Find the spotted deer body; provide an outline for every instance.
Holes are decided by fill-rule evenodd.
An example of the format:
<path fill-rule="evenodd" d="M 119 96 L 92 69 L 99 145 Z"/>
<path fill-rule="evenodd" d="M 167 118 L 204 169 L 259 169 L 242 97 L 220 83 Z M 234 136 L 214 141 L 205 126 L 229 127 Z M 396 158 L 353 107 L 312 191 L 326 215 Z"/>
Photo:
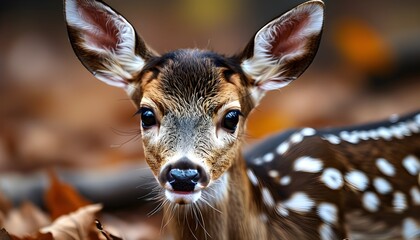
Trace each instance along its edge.
<path fill-rule="evenodd" d="M 260 200 L 259 204 L 266 211 L 260 216 L 268 222 L 274 216 L 268 216 L 266 212 L 294 221 L 295 225 L 302 221 L 317 222 L 320 235 L 341 232 L 351 239 L 415 239 L 419 236 L 420 200 L 419 175 L 420 171 L 420 112 L 397 119 L 355 127 L 317 130 L 310 128 L 292 130 L 272 137 L 262 142 L 245 154 L 248 166 L 247 173 L 255 191 Z M 334 235 L 339 240 L 344 235 Z M 287 229 L 287 223 L 284 223 L 283 229 Z"/>
<path fill-rule="evenodd" d="M 294 80 L 309 66 L 317 51 L 323 24 L 323 2 L 309 0 L 270 22 L 259 31 L 241 53 L 229 58 L 207 50 L 183 49 L 159 55 L 148 47 L 125 18 L 100 0 L 65 0 L 65 12 L 69 35 L 74 51 L 87 69 L 101 81 L 124 89 L 133 100 L 141 119 L 142 138 L 147 163 L 159 184 L 165 219 L 175 239 L 340 239 L 360 236 L 417 238 L 419 229 L 419 192 L 418 188 L 420 115 L 414 115 L 403 121 L 368 129 L 344 130 L 316 130 L 308 128 L 293 131 L 267 141 L 248 154 L 245 160 L 241 153 L 246 119 L 267 91 L 282 88 Z M 367 228 L 365 222 L 369 222 L 372 228 Z"/>

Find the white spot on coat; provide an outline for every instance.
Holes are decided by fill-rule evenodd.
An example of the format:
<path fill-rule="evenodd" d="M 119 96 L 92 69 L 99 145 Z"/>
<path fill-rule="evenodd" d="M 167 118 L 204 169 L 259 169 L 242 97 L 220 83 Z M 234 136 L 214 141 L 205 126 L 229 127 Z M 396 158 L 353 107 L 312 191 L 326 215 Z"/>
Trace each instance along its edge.
<path fill-rule="evenodd" d="M 396 138 L 400 139 L 404 138 L 404 137 L 403 133 L 401 129 L 398 125 L 394 125 L 390 127 L 390 131 L 392 135 Z"/>
<path fill-rule="evenodd" d="M 420 170 L 420 164 L 419 160 L 416 156 L 412 155 L 409 155 L 403 159 L 402 164 L 408 172 L 409 173 L 412 175 L 415 175 L 419 174 Z"/>
<path fill-rule="evenodd" d="M 294 165 L 294 170 L 297 171 L 307 172 L 314 173 L 321 171 L 323 166 L 323 162 L 321 160 L 307 156 L 303 156 L 295 160 Z"/>
<path fill-rule="evenodd" d="M 266 162 L 271 162 L 274 158 L 274 154 L 272 153 L 268 153 L 263 156 L 263 160 Z"/>
<path fill-rule="evenodd" d="M 379 127 L 377 131 L 379 136 L 386 140 L 390 140 L 392 138 L 392 134 L 391 133 L 388 129 L 384 127 Z"/>
<path fill-rule="evenodd" d="M 289 209 L 298 212 L 309 212 L 315 204 L 314 200 L 310 199 L 307 194 L 302 192 L 298 192 L 294 194 L 288 199 L 288 200 L 283 203 L 284 206 Z"/>
<path fill-rule="evenodd" d="M 279 182 L 280 184 L 284 186 L 290 184 L 291 180 L 291 177 L 287 175 L 287 176 L 282 177 Z"/>
<path fill-rule="evenodd" d="M 289 148 L 290 144 L 288 142 L 284 142 L 282 143 L 277 147 L 276 151 L 279 155 L 283 155 Z"/>
<path fill-rule="evenodd" d="M 263 187 L 261 191 L 264 204 L 269 207 L 274 207 L 275 203 L 273 198 L 269 190 L 265 187 Z"/>
<path fill-rule="evenodd" d="M 323 202 L 318 205 L 318 207 L 317 211 L 318 215 L 324 223 L 332 224 L 336 224 L 338 219 L 338 210 L 336 206 L 334 204 Z"/>
<path fill-rule="evenodd" d="M 257 159 L 253 159 L 255 160 L 253 161 L 255 165 L 261 165 L 263 162 L 261 158 L 255 158 Z"/>
<path fill-rule="evenodd" d="M 385 159 L 383 158 L 378 158 L 376 161 L 376 165 L 380 171 L 384 174 L 388 176 L 395 176 L 395 169 L 393 165 Z"/>
<path fill-rule="evenodd" d="M 331 134 L 327 134 L 329 135 L 325 135 L 323 138 L 332 144 L 336 145 L 341 143 L 341 141 L 339 137 Z"/>
<path fill-rule="evenodd" d="M 363 191 L 366 189 L 369 183 L 369 180 L 366 175 L 362 172 L 357 170 L 352 170 L 354 171 L 348 172 L 345 176 L 345 180 L 349 183 L 351 187 L 355 188 L 356 190 Z"/>
<path fill-rule="evenodd" d="M 247 169 L 247 173 L 248 177 L 253 185 L 256 186 L 257 186 L 259 182 L 257 178 L 251 169 Z"/>
<path fill-rule="evenodd" d="M 321 224 L 321 226 L 319 228 L 320 239 L 323 240 L 332 240 L 336 239 L 336 238 L 331 226 L 327 224 Z"/>
<path fill-rule="evenodd" d="M 407 208 L 406 195 L 399 191 L 394 193 L 393 203 L 394 209 L 395 212 L 400 213 L 404 211 Z"/>
<path fill-rule="evenodd" d="M 320 179 L 321 179 L 321 181 L 325 183 L 326 186 L 334 190 L 341 188 L 343 185 L 343 178 L 341 172 L 334 168 L 328 168 L 324 170 L 322 175 Z"/>
<path fill-rule="evenodd" d="M 316 134 L 316 130 L 312 128 L 304 128 L 301 130 L 301 134 L 304 136 L 312 136 Z"/>
<path fill-rule="evenodd" d="M 420 236 L 420 227 L 413 218 L 406 218 L 403 220 L 402 227 L 402 235 L 404 238 L 405 239 L 418 239 Z"/>
<path fill-rule="evenodd" d="M 280 215 L 285 217 L 289 215 L 289 211 L 287 210 L 283 204 L 279 203 L 278 203 L 276 207 L 276 212 Z"/>
<path fill-rule="evenodd" d="M 365 192 L 362 197 L 362 203 L 366 210 L 370 211 L 371 212 L 375 212 L 377 211 L 379 207 L 380 201 L 376 194 L 372 192 Z"/>
<path fill-rule="evenodd" d="M 391 192 L 392 191 L 392 187 L 390 183 L 386 180 L 383 178 L 378 177 L 373 180 L 373 184 L 378 193 L 382 194 L 386 194 Z"/>
<path fill-rule="evenodd" d="M 414 133 L 418 133 L 420 131 L 420 127 L 413 121 L 408 121 L 406 124 L 406 125 L 410 131 Z"/>
<path fill-rule="evenodd" d="M 304 136 L 299 132 L 292 134 L 292 136 L 290 138 L 290 142 L 293 144 L 300 143 L 304 138 Z"/>
<path fill-rule="evenodd" d="M 268 173 L 269 176 L 273 178 L 275 178 L 279 177 L 279 172 L 275 170 L 269 170 Z"/>
<path fill-rule="evenodd" d="M 415 205 L 420 205 L 420 192 L 418 188 L 417 187 L 413 187 L 410 189 L 410 193 L 411 195 L 412 201 L 414 204 Z"/>
<path fill-rule="evenodd" d="M 357 131 L 354 131 L 350 133 L 346 131 L 344 131 L 340 133 L 340 137 L 344 140 L 350 143 L 355 144 L 359 143 L 360 138 L 359 140 L 358 136 Z"/>

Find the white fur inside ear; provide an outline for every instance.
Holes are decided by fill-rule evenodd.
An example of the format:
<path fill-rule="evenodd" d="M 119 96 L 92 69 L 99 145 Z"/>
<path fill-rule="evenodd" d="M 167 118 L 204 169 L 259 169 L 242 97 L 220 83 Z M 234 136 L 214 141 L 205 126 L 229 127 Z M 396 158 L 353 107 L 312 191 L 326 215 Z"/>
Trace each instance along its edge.
<path fill-rule="evenodd" d="M 65 0 L 66 8 L 66 19 L 69 26 L 80 32 L 82 42 L 78 43 L 84 50 L 95 53 L 105 61 L 100 63 L 104 66 L 92 73 L 99 79 L 113 86 L 127 88 L 127 80 L 134 78 L 141 70 L 145 64 L 144 59 L 135 54 L 136 40 L 136 36 L 134 28 L 121 16 L 116 13 L 109 7 L 97 1 L 75 0 Z M 112 36 L 110 32 L 102 31 L 101 26 L 95 25 L 95 21 L 92 21 L 91 16 L 85 16 L 93 9 L 98 12 L 98 15 L 106 15 L 106 25 L 114 25 L 117 30 L 115 32 L 116 36 Z M 110 48 L 100 43 L 103 38 L 115 38 L 115 47 Z"/>
<path fill-rule="evenodd" d="M 312 1 L 300 5 L 278 18 L 269 23 L 256 34 L 254 41 L 254 53 L 252 57 L 243 61 L 241 65 L 245 73 L 251 78 L 255 80 L 255 84 L 262 90 L 271 90 L 280 88 L 285 86 L 297 77 L 287 76 L 288 66 L 285 65 L 292 60 L 301 57 L 309 51 L 306 47 L 307 41 L 313 36 L 320 34 L 322 29 L 324 12 L 322 2 L 318 1 Z M 290 25 L 296 25 L 296 29 L 291 29 Z M 286 31 L 285 36 L 281 36 L 282 31 Z M 297 18 L 300 23 L 295 23 Z M 281 49 L 279 54 L 277 48 Z"/>

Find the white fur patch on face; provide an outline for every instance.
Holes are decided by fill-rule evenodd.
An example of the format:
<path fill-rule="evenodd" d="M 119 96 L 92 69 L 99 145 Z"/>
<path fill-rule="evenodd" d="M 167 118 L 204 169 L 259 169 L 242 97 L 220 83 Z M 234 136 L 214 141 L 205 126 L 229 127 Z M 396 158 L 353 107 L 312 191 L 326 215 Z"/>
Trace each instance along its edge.
<path fill-rule="evenodd" d="M 165 195 L 167 199 L 174 203 L 180 203 L 187 204 L 196 202 L 201 196 L 201 190 L 192 192 L 191 193 L 181 194 L 176 192 L 170 191 L 172 190 L 165 189 Z"/>
<path fill-rule="evenodd" d="M 420 205 L 420 192 L 418 188 L 414 186 L 410 189 L 410 193 L 412 200 L 412 201 L 414 205 Z"/>
<path fill-rule="evenodd" d="M 338 210 L 336 206 L 334 204 L 323 202 L 318 205 L 317 211 L 318 215 L 324 223 L 332 224 L 336 224 L 338 219 Z"/>
<path fill-rule="evenodd" d="M 385 175 L 390 176 L 395 176 L 396 171 L 393 165 L 385 159 L 383 158 L 378 158 L 376 161 L 376 165 L 379 170 Z"/>
<path fill-rule="evenodd" d="M 268 207 L 274 207 L 275 203 L 275 202 L 269 190 L 265 187 L 264 186 L 261 190 L 263 200 L 264 204 Z"/>
<path fill-rule="evenodd" d="M 406 218 L 403 220 L 402 227 L 402 237 L 403 235 L 404 239 L 408 239 L 412 240 L 417 239 L 420 237 L 420 227 L 418 223 L 412 218 Z"/>
<path fill-rule="evenodd" d="M 392 187 L 390 183 L 386 180 L 383 178 L 378 177 L 373 180 L 373 185 L 377 191 L 378 193 L 383 194 L 387 194 L 391 192 L 392 191 Z"/>
<path fill-rule="evenodd" d="M 325 185 L 331 189 L 336 190 L 342 187 L 344 182 L 343 179 L 342 174 L 337 169 L 333 168 L 328 168 L 323 171 L 323 173 L 320 179 Z"/>
<path fill-rule="evenodd" d="M 300 192 L 296 192 L 298 193 L 293 194 L 288 200 L 283 203 L 283 206 L 291 210 L 302 213 L 308 212 L 314 207 L 315 203 L 306 193 Z"/>
<path fill-rule="evenodd" d="M 402 164 L 408 172 L 410 174 L 415 176 L 416 175 L 420 173 L 420 162 L 418 158 L 416 156 L 412 155 L 408 155 L 403 159 Z"/>
<path fill-rule="evenodd" d="M 398 191 L 394 193 L 393 200 L 394 211 L 398 213 L 400 213 L 404 211 L 407 207 L 406 195 L 403 193 Z"/>
<path fill-rule="evenodd" d="M 362 172 L 357 170 L 354 170 L 349 172 L 345 175 L 345 179 L 348 184 L 353 188 L 360 191 L 364 191 L 367 187 L 369 183 L 369 180 L 366 175 Z"/>
<path fill-rule="evenodd" d="M 322 170 L 323 166 L 323 162 L 320 159 L 314 158 L 308 156 L 304 156 L 295 160 L 294 165 L 294 170 L 297 171 L 308 172 L 312 173 L 316 173 Z"/>
<path fill-rule="evenodd" d="M 335 235 L 331 226 L 327 224 L 323 223 L 325 224 L 321 224 L 320 228 L 319 226 L 319 231 L 320 239 L 323 240 L 332 240 L 336 239 Z"/>
<path fill-rule="evenodd" d="M 379 207 L 380 201 L 378 197 L 375 193 L 371 192 L 365 192 L 362 197 L 362 203 L 365 209 L 371 212 L 375 212 L 378 211 Z"/>

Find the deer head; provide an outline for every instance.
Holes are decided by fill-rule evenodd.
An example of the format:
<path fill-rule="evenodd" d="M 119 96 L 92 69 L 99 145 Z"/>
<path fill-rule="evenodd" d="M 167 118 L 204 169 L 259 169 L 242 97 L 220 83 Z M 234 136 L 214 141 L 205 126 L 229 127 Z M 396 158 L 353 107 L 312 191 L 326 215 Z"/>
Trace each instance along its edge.
<path fill-rule="evenodd" d="M 276 18 L 259 30 L 241 53 L 234 56 L 227 57 L 207 50 L 189 49 L 182 49 L 159 55 L 149 48 L 126 19 L 102 1 L 88 0 L 65 0 L 65 11 L 69 37 L 75 53 L 86 68 L 98 79 L 110 85 L 123 88 L 132 99 L 141 118 L 141 128 L 146 160 L 157 180 L 164 190 L 166 196 L 171 202 L 183 204 L 195 202 L 201 198 L 211 186 L 228 187 L 229 171 L 233 165 L 240 165 L 240 147 L 247 117 L 267 91 L 282 88 L 300 76 L 312 61 L 318 48 L 323 24 L 323 3 L 317 0 L 304 3 Z"/>

